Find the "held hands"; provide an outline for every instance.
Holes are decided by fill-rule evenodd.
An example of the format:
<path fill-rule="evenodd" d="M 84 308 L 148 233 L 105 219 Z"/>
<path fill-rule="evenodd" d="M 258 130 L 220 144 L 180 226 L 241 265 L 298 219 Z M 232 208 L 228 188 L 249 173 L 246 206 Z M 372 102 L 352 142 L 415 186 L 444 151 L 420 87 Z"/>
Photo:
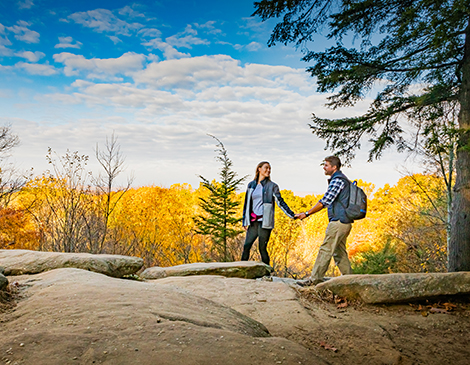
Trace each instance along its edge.
<path fill-rule="evenodd" d="M 295 214 L 294 219 L 298 219 L 302 220 L 306 218 L 307 217 L 305 213 L 297 213 L 299 214 Z"/>
<path fill-rule="evenodd" d="M 294 219 L 298 219 L 302 220 L 322 210 L 324 207 L 323 203 L 322 203 L 319 201 L 314 207 L 310 209 L 305 212 L 299 213 L 294 215 Z"/>

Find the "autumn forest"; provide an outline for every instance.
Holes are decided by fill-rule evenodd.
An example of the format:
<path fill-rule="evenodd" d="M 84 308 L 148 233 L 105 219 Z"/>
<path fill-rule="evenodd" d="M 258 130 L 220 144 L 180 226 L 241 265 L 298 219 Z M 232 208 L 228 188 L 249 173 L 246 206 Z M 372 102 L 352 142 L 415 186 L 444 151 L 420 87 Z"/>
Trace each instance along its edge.
<path fill-rule="evenodd" d="M 88 156 L 69 151 L 61 157 L 50 150 L 47 156 L 51 169 L 40 176 L 24 177 L 5 167 L 1 170 L 0 213 L 0 248 L 68 252 L 104 253 L 139 256 L 144 259 L 145 266 L 170 266 L 187 263 L 211 261 L 236 261 L 240 259 L 245 235 L 240 223 L 244 194 L 241 190 L 231 192 L 229 198 L 235 203 L 233 233 L 227 240 L 223 252 L 218 241 L 198 228 L 198 221 L 206 216 L 201 204 L 209 198 L 210 191 L 203 183 L 197 188 L 184 183 L 169 187 L 149 186 L 133 188 L 131 178 L 125 187 L 115 187 L 116 178 L 122 173 L 123 159 L 117 138 L 112 135 L 101 150 L 97 148 L 95 157 L 102 167 L 103 174 L 95 178 L 87 169 Z M 447 256 L 448 198 L 445 178 L 428 168 L 427 173 L 404 176 L 393 186 L 377 187 L 365 181 L 357 181 L 369 196 L 367 218 L 356 222 L 348 239 L 348 251 L 355 273 L 430 272 L 446 271 Z M 276 209 L 275 225 L 268 248 L 276 276 L 301 278 L 309 275 L 328 223 L 326 211 L 302 221 L 292 220 Z M 296 196 L 292 191 L 282 189 L 281 194 L 293 211 L 300 212 L 310 208 L 320 199 L 321 195 Z M 328 276 L 339 275 L 332 263 Z M 4 140 L 13 137 L 7 127 L 4 131 Z M 260 260 L 257 250 L 252 250 L 252 260 Z M 221 184 L 215 179 L 210 184 Z"/>

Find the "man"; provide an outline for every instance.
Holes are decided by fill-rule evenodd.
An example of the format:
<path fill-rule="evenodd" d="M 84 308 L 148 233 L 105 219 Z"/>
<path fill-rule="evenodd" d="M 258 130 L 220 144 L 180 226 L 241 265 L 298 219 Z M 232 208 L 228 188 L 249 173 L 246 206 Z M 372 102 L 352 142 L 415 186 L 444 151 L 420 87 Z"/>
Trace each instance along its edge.
<path fill-rule="evenodd" d="M 345 208 L 349 205 L 349 196 L 350 184 L 348 179 L 340 170 L 341 166 L 341 162 L 339 158 L 335 156 L 330 156 L 325 158 L 323 167 L 325 175 L 330 176 L 328 188 L 325 194 L 314 207 L 304 213 L 296 214 L 295 218 L 303 219 L 322 210 L 327 206 L 329 223 L 327 227 L 324 240 L 320 248 L 312 271 L 311 278 L 305 281 L 299 281 L 298 284 L 304 286 L 315 285 L 324 281 L 324 276 L 329 266 L 332 256 L 336 264 L 343 275 L 347 275 L 352 273 L 351 267 L 346 249 L 346 241 L 351 229 L 353 221 L 346 216 Z"/>

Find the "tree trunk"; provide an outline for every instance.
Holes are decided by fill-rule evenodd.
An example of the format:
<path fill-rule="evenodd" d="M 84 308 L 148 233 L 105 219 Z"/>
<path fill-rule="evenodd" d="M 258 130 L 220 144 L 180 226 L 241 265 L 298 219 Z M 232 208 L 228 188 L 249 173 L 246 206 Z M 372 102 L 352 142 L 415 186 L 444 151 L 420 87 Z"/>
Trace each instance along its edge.
<path fill-rule="evenodd" d="M 470 23 L 467 28 L 463 63 L 462 68 L 462 82 L 459 96 L 460 106 L 460 110 L 458 119 L 460 131 L 457 153 L 456 168 L 456 179 L 453 198 L 451 224 L 451 235 L 448 250 L 448 271 L 470 271 Z"/>
<path fill-rule="evenodd" d="M 446 179 L 446 196 L 447 210 L 446 229 L 446 233 L 447 253 L 449 253 L 450 242 L 451 236 L 452 212 L 453 192 L 453 183 L 454 165 L 455 151 L 456 147 L 455 144 L 452 144 L 452 147 L 449 152 L 449 164 L 448 179 Z M 443 170 L 444 177 L 447 171 Z"/>

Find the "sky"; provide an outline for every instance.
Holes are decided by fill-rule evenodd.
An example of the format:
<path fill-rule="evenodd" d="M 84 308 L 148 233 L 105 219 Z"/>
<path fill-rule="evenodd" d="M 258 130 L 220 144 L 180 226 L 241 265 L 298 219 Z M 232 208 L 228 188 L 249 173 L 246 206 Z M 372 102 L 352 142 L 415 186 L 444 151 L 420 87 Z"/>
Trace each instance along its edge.
<path fill-rule="evenodd" d="M 102 149 L 107 138 L 116 135 L 125 159 L 125 170 L 117 182 L 124 184 L 128 176 L 134 176 L 133 186 L 159 185 L 167 187 L 177 183 L 188 183 L 197 188 L 201 175 L 210 180 L 217 178 L 220 166 L 216 159 L 216 141 L 208 135 L 216 136 L 224 145 L 238 175 L 252 178 L 257 163 L 266 160 L 271 163 L 273 180 L 283 189 L 289 189 L 300 195 L 323 192 L 327 185 L 320 163 L 332 152 L 324 150 L 325 143 L 310 132 L 311 113 L 329 118 L 358 115 L 366 111 L 370 100 L 366 99 L 352 108 L 331 110 L 324 106 L 328 95 L 317 93 L 315 81 L 305 70 L 308 65 L 301 60 L 303 50 L 290 46 L 267 47 L 267 41 L 276 21 L 261 22 L 259 18 L 250 16 L 254 10 L 253 1 L 194 1 L 172 0 L 131 2 L 118 0 L 102 1 L 11 0 L 0 2 L 0 125 L 9 125 L 22 143 L 12 151 L 10 159 L 20 170 L 34 169 L 34 175 L 40 175 L 49 168 L 45 157 L 49 147 L 60 157 L 68 150 L 91 156 L 87 168 L 97 176 L 100 168 L 94 157 L 96 148 Z M 405 155 L 388 150 L 380 160 L 368 163 L 367 145 L 344 171 L 350 179 L 362 179 L 380 187 L 387 183 L 394 184 L 402 175 Z M 311 47 L 325 47 L 329 42 L 319 35 Z"/>

